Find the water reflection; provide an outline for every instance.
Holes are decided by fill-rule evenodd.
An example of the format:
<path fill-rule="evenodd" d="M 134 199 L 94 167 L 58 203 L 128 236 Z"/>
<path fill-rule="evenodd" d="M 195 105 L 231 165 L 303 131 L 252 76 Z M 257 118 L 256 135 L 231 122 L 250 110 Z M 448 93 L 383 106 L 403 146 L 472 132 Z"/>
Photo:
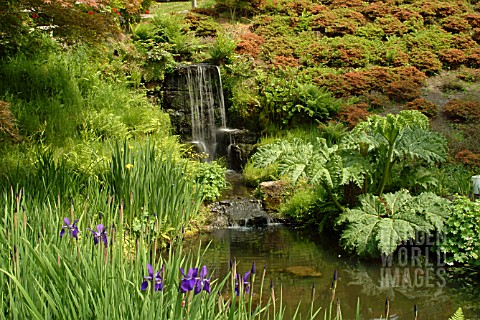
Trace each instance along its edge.
<path fill-rule="evenodd" d="M 383 267 L 381 259 L 370 263 L 343 257 L 337 247 L 336 242 L 305 231 L 293 230 L 281 225 L 273 225 L 263 228 L 240 228 L 215 230 L 210 233 L 200 235 L 188 241 L 186 245 L 197 251 L 199 240 L 203 246 L 212 241 L 202 261 L 211 269 L 215 269 L 215 276 L 222 278 L 228 273 L 230 260 L 237 261 L 239 274 L 250 270 L 253 260 L 260 271 L 263 265 L 267 265 L 267 284 L 273 279 L 276 288 L 283 287 L 283 298 L 289 312 L 301 303 L 301 310 L 308 310 L 311 299 L 312 283 L 316 287 L 315 306 L 327 307 L 330 301 L 330 287 L 334 271 L 338 269 L 338 283 L 336 296 L 340 299 L 343 319 L 354 319 L 358 297 L 360 298 L 362 318 L 367 319 L 379 318 L 383 314 L 386 297 L 391 301 L 391 314 L 395 314 L 398 319 L 413 319 L 414 304 L 418 306 L 420 319 L 448 319 L 448 315 L 452 315 L 458 306 L 451 301 L 448 288 L 440 279 L 439 271 L 432 267 L 393 264 L 390 268 Z M 309 267 L 321 273 L 321 277 L 296 276 L 286 270 L 293 266 Z"/>

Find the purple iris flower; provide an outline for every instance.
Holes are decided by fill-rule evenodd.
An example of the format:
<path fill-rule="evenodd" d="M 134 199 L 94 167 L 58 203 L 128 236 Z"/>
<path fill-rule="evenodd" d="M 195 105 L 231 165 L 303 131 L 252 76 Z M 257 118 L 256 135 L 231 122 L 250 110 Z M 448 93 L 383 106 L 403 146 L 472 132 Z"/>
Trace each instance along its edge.
<path fill-rule="evenodd" d="M 62 229 L 60 233 L 60 237 L 63 237 L 67 229 L 71 237 L 72 237 L 78 240 L 78 228 L 76 225 L 76 224 L 79 220 L 80 219 L 73 220 L 75 221 L 71 224 L 70 225 L 70 221 L 68 218 L 64 218 L 64 226 L 62 226 Z"/>
<path fill-rule="evenodd" d="M 210 287 L 210 278 L 205 278 L 208 272 L 206 266 L 203 266 L 199 274 L 198 268 L 190 268 L 186 275 L 183 268 L 179 268 L 184 278 L 182 280 L 179 287 L 181 293 L 184 293 L 193 290 L 195 295 L 199 293 L 203 290 L 209 293 L 211 292 Z"/>
<path fill-rule="evenodd" d="M 237 273 L 236 275 L 235 292 L 237 296 L 240 294 L 240 281 L 241 281 L 245 292 L 248 293 L 249 293 L 250 287 L 250 282 L 248 282 L 248 278 L 250 275 L 251 271 L 247 271 L 243 276 L 241 276 Z"/>
<path fill-rule="evenodd" d="M 155 274 L 154 275 L 154 270 L 152 266 L 149 264 L 147 264 L 147 268 L 149 273 L 149 275 L 144 277 L 144 281 L 142 282 L 141 289 L 143 291 L 147 289 L 149 281 L 153 283 L 154 283 L 154 291 L 162 291 L 163 289 L 163 280 L 161 276 L 160 275 L 163 270 L 163 268 Z"/>
<path fill-rule="evenodd" d="M 100 224 L 96 226 L 97 231 L 95 231 L 89 228 L 86 229 L 90 231 L 91 231 L 94 239 L 94 244 L 97 245 L 101 239 L 103 242 L 106 248 L 108 246 L 107 229 L 108 227 L 102 225 L 104 224 Z"/>

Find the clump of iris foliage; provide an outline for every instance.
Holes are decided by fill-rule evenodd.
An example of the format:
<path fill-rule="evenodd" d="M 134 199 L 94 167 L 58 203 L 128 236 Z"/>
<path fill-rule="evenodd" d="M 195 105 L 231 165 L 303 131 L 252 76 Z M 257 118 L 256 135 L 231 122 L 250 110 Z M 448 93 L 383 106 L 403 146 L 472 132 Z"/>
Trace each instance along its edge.
<path fill-rule="evenodd" d="M 255 262 L 250 270 L 242 270 L 243 274 L 237 273 L 237 262 L 230 262 L 230 273 L 224 278 L 218 278 L 213 270 L 201 265 L 202 252 L 191 253 L 183 252 L 182 245 L 183 232 L 179 231 L 168 249 L 162 252 L 158 251 L 159 242 L 155 235 L 161 229 L 162 221 L 159 215 L 152 216 L 153 229 L 145 228 L 136 236 L 128 227 L 126 205 L 114 203 L 106 189 L 99 189 L 80 202 L 70 201 L 65 205 L 60 201 L 46 201 L 37 195 L 25 195 L 22 190 L 5 192 L 2 199 L 0 238 L 0 280 L 3 284 L 0 293 L 0 319 L 89 319 L 93 318 L 134 319 L 284 319 L 285 307 L 282 303 L 281 290 L 275 288 L 273 279 L 269 287 L 264 285 L 267 275 L 267 266 L 258 274 Z M 341 312 L 338 306 L 332 308 L 335 301 L 332 297 L 329 319 L 341 319 Z M 313 292 L 310 313 L 302 317 L 313 319 L 321 310 L 314 307 Z M 301 317 L 295 314 L 293 318 Z"/>

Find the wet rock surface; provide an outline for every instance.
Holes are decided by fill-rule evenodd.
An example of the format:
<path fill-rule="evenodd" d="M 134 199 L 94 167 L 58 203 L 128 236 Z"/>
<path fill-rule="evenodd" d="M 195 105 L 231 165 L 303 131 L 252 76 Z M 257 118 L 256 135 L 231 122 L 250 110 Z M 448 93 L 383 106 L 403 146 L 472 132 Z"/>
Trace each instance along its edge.
<path fill-rule="evenodd" d="M 260 183 L 259 188 L 261 194 L 263 198 L 264 207 L 266 211 L 274 215 L 277 213 L 280 206 L 283 202 L 286 196 L 291 193 L 293 189 L 292 185 L 284 181 L 279 180 L 277 181 L 267 181 Z"/>
<path fill-rule="evenodd" d="M 262 209 L 262 204 L 260 200 L 252 199 L 240 199 L 236 200 L 225 200 L 211 204 L 210 209 L 212 216 L 211 222 L 208 224 L 213 228 L 220 228 L 240 226 L 257 226 L 266 225 L 272 221 L 271 217 Z"/>

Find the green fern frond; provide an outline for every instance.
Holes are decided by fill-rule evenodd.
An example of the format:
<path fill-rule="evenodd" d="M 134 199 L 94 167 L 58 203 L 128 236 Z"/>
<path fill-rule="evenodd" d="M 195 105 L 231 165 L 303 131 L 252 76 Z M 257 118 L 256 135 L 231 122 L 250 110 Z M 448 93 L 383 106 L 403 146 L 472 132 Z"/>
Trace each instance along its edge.
<path fill-rule="evenodd" d="M 465 319 L 462 308 L 458 308 L 456 312 L 448 319 L 450 320 L 463 320 Z"/>

